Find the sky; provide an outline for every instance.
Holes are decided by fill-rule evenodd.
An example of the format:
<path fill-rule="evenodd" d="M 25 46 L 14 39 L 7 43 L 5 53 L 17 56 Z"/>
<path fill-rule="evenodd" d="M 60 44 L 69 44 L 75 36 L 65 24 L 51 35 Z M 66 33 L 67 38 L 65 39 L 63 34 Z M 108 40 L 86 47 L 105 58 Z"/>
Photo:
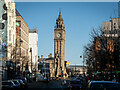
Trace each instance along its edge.
<path fill-rule="evenodd" d="M 110 17 L 114 18 L 118 16 L 118 3 L 116 2 L 16 2 L 16 8 L 20 13 L 25 21 L 28 25 L 29 29 L 32 29 L 37 28 L 38 30 L 38 54 L 39 56 L 43 55 L 44 57 L 48 57 L 48 53 L 52 53 L 54 57 L 54 27 L 56 23 L 56 20 L 58 17 L 60 9 L 61 7 L 61 12 L 63 20 L 64 18 L 65 32 L 65 60 L 70 62 L 72 64 L 77 64 L 82 65 L 82 60 L 84 59 L 79 57 L 83 55 L 84 46 L 88 43 L 89 43 L 90 37 L 90 35 L 89 35 L 93 28 L 99 28 L 99 26 L 102 26 L 102 23 L 110 20 Z"/>
<path fill-rule="evenodd" d="M 120 0 L 15 0 L 17 2 L 118 2 Z M 13 0 L 13 1 L 14 1 L 14 0 Z"/>

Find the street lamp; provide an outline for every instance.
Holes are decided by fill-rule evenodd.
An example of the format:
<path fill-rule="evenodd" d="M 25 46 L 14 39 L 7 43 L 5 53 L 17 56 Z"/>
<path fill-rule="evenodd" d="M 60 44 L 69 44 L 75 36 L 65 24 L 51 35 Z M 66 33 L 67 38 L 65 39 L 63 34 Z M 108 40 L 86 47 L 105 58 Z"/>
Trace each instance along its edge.
<path fill-rule="evenodd" d="M 84 59 L 83 61 L 83 75 L 84 73 Z M 79 57 L 82 58 L 82 56 Z"/>
<path fill-rule="evenodd" d="M 45 61 L 43 65 L 45 72 L 44 70 L 45 77 L 46 79 L 46 62 Z"/>
<path fill-rule="evenodd" d="M 30 48 L 31 56 L 31 74 L 32 72 L 32 48 Z"/>
<path fill-rule="evenodd" d="M 83 54 L 83 76 L 85 73 L 85 71 L 84 68 L 85 70 L 84 66 L 85 58 Z M 82 58 L 82 56 L 79 57 Z"/>

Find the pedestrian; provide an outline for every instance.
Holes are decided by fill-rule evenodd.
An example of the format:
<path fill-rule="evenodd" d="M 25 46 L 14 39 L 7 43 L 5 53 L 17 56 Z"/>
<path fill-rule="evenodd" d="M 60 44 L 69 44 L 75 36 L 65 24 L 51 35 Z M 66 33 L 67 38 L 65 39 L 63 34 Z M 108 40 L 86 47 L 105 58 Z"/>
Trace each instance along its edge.
<path fill-rule="evenodd" d="M 112 80 L 112 82 L 116 82 L 116 77 L 114 76 Z"/>
<path fill-rule="evenodd" d="M 64 79 L 62 82 L 62 85 L 64 85 Z"/>
<path fill-rule="evenodd" d="M 66 80 L 64 80 L 64 84 L 66 84 Z"/>

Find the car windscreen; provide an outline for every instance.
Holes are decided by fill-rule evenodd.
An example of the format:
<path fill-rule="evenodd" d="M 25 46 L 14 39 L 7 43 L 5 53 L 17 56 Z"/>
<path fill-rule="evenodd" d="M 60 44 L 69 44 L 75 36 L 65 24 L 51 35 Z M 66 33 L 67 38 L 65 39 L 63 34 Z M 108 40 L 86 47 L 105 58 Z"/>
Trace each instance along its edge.
<path fill-rule="evenodd" d="M 71 81 L 70 84 L 81 84 L 81 82 L 79 81 Z"/>

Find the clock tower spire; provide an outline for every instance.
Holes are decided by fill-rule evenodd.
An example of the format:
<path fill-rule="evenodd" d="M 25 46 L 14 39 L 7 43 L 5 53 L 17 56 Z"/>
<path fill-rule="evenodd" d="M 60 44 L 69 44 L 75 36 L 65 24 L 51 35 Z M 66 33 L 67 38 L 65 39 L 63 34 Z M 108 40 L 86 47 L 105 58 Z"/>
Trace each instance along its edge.
<path fill-rule="evenodd" d="M 56 21 L 56 28 L 63 28 L 63 23 L 64 25 L 63 20 L 63 19 L 61 15 L 61 12 L 59 12 L 59 15 L 57 20 Z"/>
<path fill-rule="evenodd" d="M 56 21 L 56 25 L 54 31 L 54 55 L 55 59 L 54 57 L 55 69 L 55 76 L 57 77 L 61 77 L 65 76 L 66 72 L 65 61 L 65 26 L 64 28 L 63 24 L 64 26 L 63 19 L 60 11 L 59 14 L 59 15 Z"/>

